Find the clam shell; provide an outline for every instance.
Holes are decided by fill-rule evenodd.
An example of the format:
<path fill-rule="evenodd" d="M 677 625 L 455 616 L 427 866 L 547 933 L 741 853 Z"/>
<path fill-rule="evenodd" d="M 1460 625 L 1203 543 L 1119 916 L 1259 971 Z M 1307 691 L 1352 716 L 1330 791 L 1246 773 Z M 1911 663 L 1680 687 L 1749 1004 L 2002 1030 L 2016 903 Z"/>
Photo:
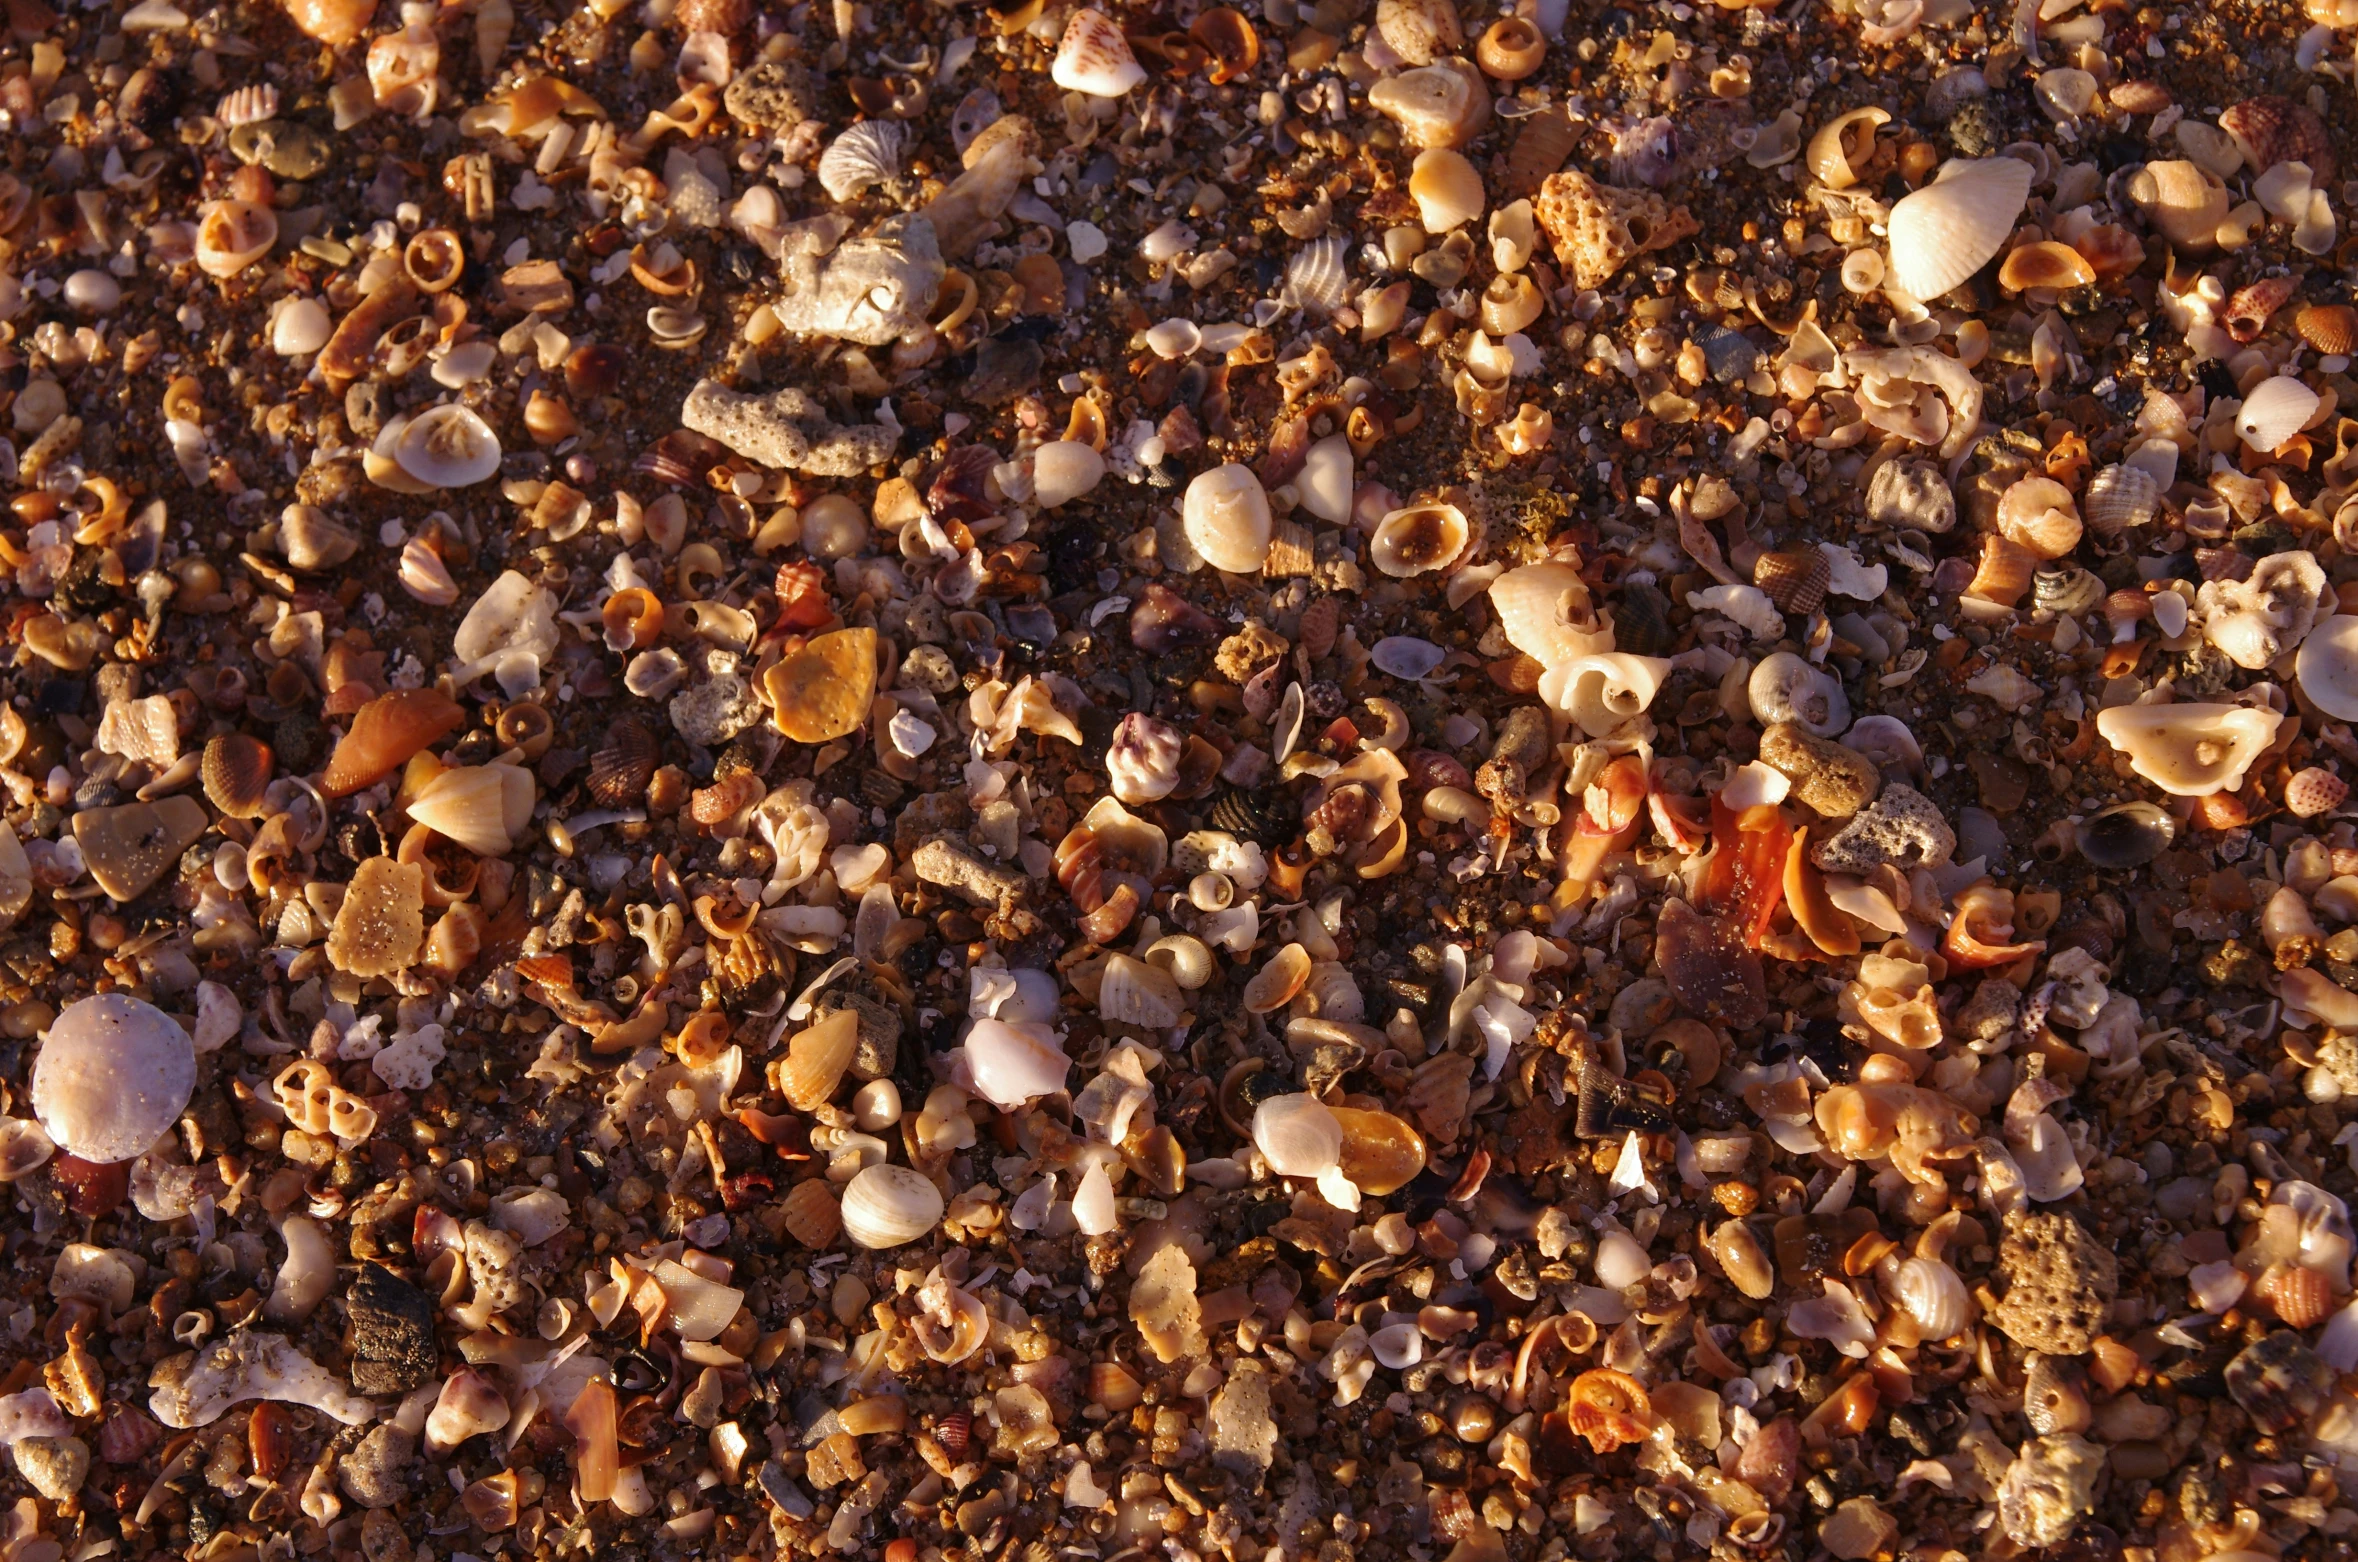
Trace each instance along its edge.
<path fill-rule="evenodd" d="M 840 1203 L 833 1189 L 823 1178 L 813 1177 L 792 1185 L 781 1202 L 782 1221 L 789 1235 L 806 1248 L 823 1251 L 832 1245 L 844 1226 Z"/>
<path fill-rule="evenodd" d="M 2336 615 L 2319 622 L 2301 644 L 2296 660 L 2295 678 L 2303 695 L 2323 712 L 2341 721 L 2358 720 L 2358 616 Z"/>
<path fill-rule="evenodd" d="M 1396 579 L 1449 568 L 1465 551 L 1472 529 L 1463 509 L 1443 501 L 1431 501 L 1388 512 L 1379 524 L 1369 547 L 1370 562 L 1382 573 Z"/>
<path fill-rule="evenodd" d="M 2089 481 L 2080 505 L 2083 519 L 2099 536 L 2116 537 L 2129 527 L 2150 524 L 2159 508 L 2160 487 L 2150 472 L 2139 466 L 2112 464 L 2098 471 Z"/>
<path fill-rule="evenodd" d="M 1291 1002 L 1307 981 L 1312 963 L 1312 957 L 1301 944 L 1291 943 L 1283 947 L 1245 986 L 1241 995 L 1244 1005 L 1250 1012 L 1264 1014 L 1273 1012 Z"/>
<path fill-rule="evenodd" d="M 2236 434 L 2253 450 L 2264 453 L 2278 449 L 2314 417 L 2322 401 L 2318 393 L 2290 375 L 2276 375 L 2262 381 L 2248 393 L 2236 418 Z"/>
<path fill-rule="evenodd" d="M 1185 1014 L 1185 1004 L 1178 983 L 1168 970 L 1125 955 L 1110 955 L 1102 972 L 1097 1007 L 1101 1019 L 1159 1030 L 1178 1025 Z"/>
<path fill-rule="evenodd" d="M 778 1065 L 778 1083 L 790 1106 L 807 1113 L 827 1104 L 851 1063 L 859 1044 L 859 1014 L 855 1009 L 837 1009 L 795 1035 L 789 1042 L 787 1057 Z"/>
<path fill-rule="evenodd" d="M 1814 549 L 1763 552 L 1754 564 L 1754 581 L 1784 612 L 1807 616 L 1824 604 L 1831 576 L 1831 563 L 1821 551 Z"/>
<path fill-rule="evenodd" d="M 1284 1176 L 1316 1177 L 1338 1165 L 1344 1152 L 1344 1129 L 1335 1112 L 1309 1094 L 1295 1093 L 1270 1096 L 1257 1105 L 1252 1122 L 1252 1142 L 1273 1171 Z"/>
<path fill-rule="evenodd" d="M 2358 351 L 2358 310 L 2347 304 L 2311 304 L 2302 307 L 2295 315 L 2294 324 L 2296 332 L 2321 354 L 2348 355 Z"/>
<path fill-rule="evenodd" d="M 499 472 L 502 453 L 497 436 L 478 414 L 460 404 L 448 403 L 429 408 L 410 419 L 393 440 L 390 457 L 411 479 L 437 489 L 464 487 L 487 480 Z"/>
<path fill-rule="evenodd" d="M 837 137 L 820 157 L 817 169 L 818 179 L 832 200 L 844 203 L 871 186 L 888 183 L 899 174 L 907 133 L 904 123 L 888 119 L 871 119 L 854 124 Z"/>
<path fill-rule="evenodd" d="M 1332 314 L 1345 303 L 1348 288 L 1347 241 L 1342 235 L 1328 235 L 1306 243 L 1288 260 L 1282 302 L 1318 314 Z"/>
<path fill-rule="evenodd" d="M 1118 98 L 1145 80 L 1145 70 L 1138 64 L 1119 25 L 1100 11 L 1085 9 L 1074 12 L 1060 40 L 1051 70 L 1051 78 L 1058 87 L 1099 97 Z"/>
<path fill-rule="evenodd" d="M 1421 680 L 1437 670 L 1448 654 L 1444 648 L 1424 640 L 1406 636 L 1386 636 L 1372 648 L 1371 659 L 1377 668 L 1388 675 L 1410 681 Z"/>
<path fill-rule="evenodd" d="M 204 749 L 200 778 L 207 797 L 219 811 L 231 817 L 245 819 L 260 817 L 265 810 L 264 794 L 273 774 L 273 755 L 268 745 L 244 734 L 232 733 L 213 737 Z"/>
<path fill-rule="evenodd" d="M 856 1175 L 844 1190 L 840 1212 L 844 1234 L 857 1244 L 868 1249 L 888 1249 L 921 1239 L 939 1223 L 946 1206 L 942 1195 L 929 1180 L 910 1168 L 887 1164 L 867 1167 Z"/>
<path fill-rule="evenodd" d="M 1953 160 L 1944 165 L 1933 183 L 1901 199 L 1892 208 L 1888 224 L 1891 275 L 1900 288 L 1920 300 L 1936 299 L 1962 284 L 1998 253 L 2026 204 L 2034 176 L 2030 166 L 2007 156 L 1974 160 Z"/>
<path fill-rule="evenodd" d="M 646 724 L 628 717 L 615 722 L 589 758 L 587 784 L 592 797 L 606 808 L 626 808 L 642 803 L 659 762 L 660 750 L 657 736 Z"/>
<path fill-rule="evenodd" d="M 46 1031 L 32 1069 L 31 1107 L 48 1135 L 67 1154 L 96 1163 L 122 1162 L 144 1154 L 174 1125 L 197 1085 L 195 1054 L 190 1035 L 160 1009 L 127 994 L 107 993 L 69 1004 Z"/>

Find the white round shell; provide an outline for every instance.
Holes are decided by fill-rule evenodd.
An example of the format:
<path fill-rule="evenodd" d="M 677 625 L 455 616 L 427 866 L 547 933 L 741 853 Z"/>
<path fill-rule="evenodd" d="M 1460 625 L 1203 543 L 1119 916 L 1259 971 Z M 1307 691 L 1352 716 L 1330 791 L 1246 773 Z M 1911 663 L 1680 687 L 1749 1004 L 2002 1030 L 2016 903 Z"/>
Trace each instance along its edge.
<path fill-rule="evenodd" d="M 911 1168 L 887 1164 L 867 1167 L 851 1179 L 842 1196 L 841 1215 L 845 1234 L 861 1246 L 872 1249 L 887 1249 L 920 1239 L 933 1229 L 944 1213 L 945 1202 L 937 1187 Z"/>
<path fill-rule="evenodd" d="M 66 1152 L 87 1161 L 107 1163 L 129 1160 L 147 1152 L 173 1126 L 191 1098 L 196 1082 L 195 1054 L 190 1035 L 160 1009 L 124 994 L 110 993 L 83 999 L 69 1005 L 50 1027 L 35 1063 L 31 1088 L 34 1111 L 50 1137 Z"/>
<path fill-rule="evenodd" d="M 1933 183 L 1903 198 L 1892 207 L 1888 225 L 1891 276 L 1901 289 L 1919 299 L 1934 299 L 1954 289 L 1997 255 L 2027 202 L 2034 176 L 2029 165 L 2006 156 L 1975 160 L 1953 160 L 1943 166 Z"/>

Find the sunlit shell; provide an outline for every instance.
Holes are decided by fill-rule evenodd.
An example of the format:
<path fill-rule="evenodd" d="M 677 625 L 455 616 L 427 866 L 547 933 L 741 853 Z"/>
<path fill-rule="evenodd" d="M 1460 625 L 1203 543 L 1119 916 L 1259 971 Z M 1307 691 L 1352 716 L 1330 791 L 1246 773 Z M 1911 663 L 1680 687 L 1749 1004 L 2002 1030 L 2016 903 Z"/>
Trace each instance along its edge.
<path fill-rule="evenodd" d="M 1582 135 L 1561 105 L 1550 105 L 1525 120 L 1507 157 L 1506 180 L 1508 193 L 1527 196 L 1537 191 L 1551 175 L 1559 171 Z"/>
<path fill-rule="evenodd" d="M 488 480 L 499 472 L 502 454 L 498 438 L 478 414 L 457 402 L 430 407 L 409 420 L 387 453 L 411 479 L 435 489 L 459 488 Z"/>
<path fill-rule="evenodd" d="M 378 781 L 466 721 L 464 709 L 436 688 L 394 691 L 371 700 L 355 714 L 351 726 L 334 751 L 319 787 L 330 799 L 348 795 Z"/>
<path fill-rule="evenodd" d="M 604 807 L 621 808 L 641 804 L 659 761 L 660 749 L 656 736 L 644 722 L 625 717 L 610 725 L 588 761 L 587 786 L 592 796 Z"/>
<path fill-rule="evenodd" d="M 1329 315 L 1343 306 L 1348 289 L 1347 242 L 1341 235 L 1328 235 L 1305 243 L 1288 261 L 1284 289 L 1284 300 L 1296 307 Z"/>
<path fill-rule="evenodd" d="M 431 295 L 446 291 L 460 280 L 466 264 L 465 250 L 457 234 L 448 228 L 434 228 L 417 233 L 410 238 L 403 250 L 403 273 L 420 292 Z"/>
<path fill-rule="evenodd" d="M 1253 1013 L 1271 1013 L 1291 1002 L 1308 980 L 1312 962 L 1309 952 L 1299 943 L 1291 943 L 1280 949 L 1244 987 L 1241 997 L 1246 1008 Z"/>
<path fill-rule="evenodd" d="M 1431 148 L 1419 153 L 1413 163 L 1409 188 L 1426 232 L 1440 235 L 1475 220 L 1485 208 L 1485 194 L 1480 174 L 1463 154 L 1448 148 Z"/>
<path fill-rule="evenodd" d="M 1817 738 L 1835 738 L 1850 726 L 1850 706 L 1841 681 L 1793 653 L 1781 651 L 1766 657 L 1753 669 L 1747 684 L 1748 703 L 1755 719 L 1765 727 L 1778 723 L 1791 722 Z"/>
<path fill-rule="evenodd" d="M 786 1058 L 778 1065 L 779 1085 L 789 1104 L 799 1111 L 812 1111 L 827 1103 L 853 1060 L 859 1045 L 859 1013 L 853 1008 L 835 1009 L 812 1025 L 796 1033 L 790 1041 Z"/>
<path fill-rule="evenodd" d="M 1902 198 L 1892 207 L 1888 224 L 1890 272 L 1897 286 L 1916 298 L 1934 300 L 1959 286 L 1998 253 L 2027 202 L 2035 173 L 2027 164 L 2008 157 L 1952 161 L 1944 164 L 1934 182 Z"/>
<path fill-rule="evenodd" d="M 1555 709 L 1567 713 L 1584 734 L 1598 739 L 1609 736 L 1645 713 L 1668 676 L 1672 665 L 1666 660 L 1623 653 L 1593 653 L 1550 668 L 1541 678 L 1538 693 Z"/>
<path fill-rule="evenodd" d="M 2342 1303 L 2329 1276 L 2320 1270 L 2301 1265 L 2280 1263 L 2270 1266 L 2253 1288 L 2287 1326 L 2304 1331 L 2322 1322 Z"/>
<path fill-rule="evenodd" d="M 1368 105 L 1400 124 L 1403 137 L 1414 147 L 1457 147 L 1472 139 L 1489 120 L 1491 112 L 1490 93 L 1480 74 L 1468 63 L 1451 58 L 1377 81 L 1368 91 Z"/>
<path fill-rule="evenodd" d="M 1896 1255 L 1885 1259 L 1876 1272 L 1886 1297 L 1914 1320 L 1925 1339 L 1935 1341 L 1949 1339 L 1970 1327 L 1978 1310 L 1973 1298 L 1956 1271 L 1942 1260 L 1912 1256 L 1903 1258 Z"/>
<path fill-rule="evenodd" d="M 1380 572 L 1396 579 L 1447 568 L 1460 558 L 1472 534 L 1466 514 L 1456 504 L 1432 500 L 1385 514 L 1369 544 L 1369 559 Z"/>
<path fill-rule="evenodd" d="M 1490 586 L 1490 600 L 1508 641 L 1544 665 L 1554 665 L 1586 654 L 1614 650 L 1612 632 L 1594 615 L 1589 588 L 1576 569 L 1564 563 L 1546 563 L 1518 567 L 1499 576 Z"/>
<path fill-rule="evenodd" d="M 1099 97 L 1118 98 L 1145 80 L 1145 71 L 1137 62 L 1119 25 L 1100 11 L 1085 8 L 1074 12 L 1062 35 L 1051 67 L 1051 78 L 1058 87 Z"/>
<path fill-rule="evenodd" d="M 2230 195 L 2219 176 L 2193 162 L 2181 159 L 2148 162 L 2129 179 L 2126 192 L 2131 202 L 2159 234 L 2181 250 L 2209 248 L 2231 205 Z"/>
<path fill-rule="evenodd" d="M 830 1247 L 843 1229 L 841 1206 L 833 1189 L 824 1178 L 810 1177 L 793 1185 L 781 1201 L 781 1220 L 789 1235 L 805 1248 L 821 1252 Z"/>
<path fill-rule="evenodd" d="M 1252 1121 L 1252 1142 L 1273 1171 L 1285 1176 L 1316 1177 L 1339 1165 L 1344 1149 L 1344 1131 L 1335 1113 L 1311 1095 L 1296 1093 L 1270 1096 L 1257 1104 Z"/>
<path fill-rule="evenodd" d="M 855 123 L 834 140 L 820 158 L 817 170 L 819 181 L 833 201 L 846 202 L 873 185 L 884 184 L 898 176 L 908 132 L 903 122 L 889 119 L 871 119 Z"/>
<path fill-rule="evenodd" d="M 264 793 L 272 777 L 273 761 L 270 748 L 255 738 L 234 732 L 209 739 L 201 763 L 201 783 L 209 801 L 221 812 L 235 818 L 248 819 L 260 817 L 265 810 Z"/>
<path fill-rule="evenodd" d="M 2282 794 L 2286 809 L 2297 817 L 2312 818 L 2337 808 L 2349 795 L 2348 784 L 2330 771 L 2312 765 L 2296 773 L 2287 780 Z"/>
<path fill-rule="evenodd" d="M 1614 1369 L 1598 1368 L 1581 1373 L 1570 1385 L 1566 1396 L 1567 1414 L 1574 1431 L 1587 1440 L 1598 1454 L 1606 1454 L 1624 1445 L 1644 1441 L 1653 1425 L 1651 1401 L 1645 1389 L 1636 1379 Z"/>
<path fill-rule="evenodd" d="M 931 1182 L 911 1168 L 893 1165 L 873 1165 L 859 1172 L 844 1189 L 840 1211 L 843 1233 L 860 1246 L 881 1251 L 921 1239 L 939 1223 L 946 1207 L 942 1194 Z"/>
<path fill-rule="evenodd" d="M 1102 972 L 1097 1007 L 1101 1019 L 1159 1030 L 1178 1025 L 1185 1015 L 1185 1004 L 1177 979 L 1162 967 L 1124 955 L 1110 955 Z"/>
<path fill-rule="evenodd" d="M 1409 1183 L 1426 1169 L 1428 1153 L 1425 1140 L 1407 1123 L 1390 1112 L 1344 1107 L 1329 1108 L 1344 1136 L 1338 1164 L 1344 1176 L 1369 1197 L 1385 1197 Z"/>
<path fill-rule="evenodd" d="M 269 120 L 278 112 L 279 92 L 274 85 L 263 83 L 237 88 L 224 95 L 217 103 L 214 116 L 223 126 L 232 128 Z"/>
<path fill-rule="evenodd" d="M 2232 138 L 2250 172 L 2257 175 L 2286 162 L 2304 162 L 2319 183 L 2332 180 L 2336 166 L 2331 136 L 2323 119 L 2312 109 L 2280 96 L 2264 95 L 2232 105 L 2219 117 L 2218 126 Z"/>
<path fill-rule="evenodd" d="M 1521 16 L 1500 18 L 1484 31 L 1476 46 L 1475 58 L 1484 73 L 1500 81 L 1519 81 L 1535 73 L 1544 61 L 1548 41 L 1538 28 Z"/>
<path fill-rule="evenodd" d="M 435 776 L 407 806 L 411 819 L 480 856 L 501 856 L 509 852 L 527 829 L 537 792 L 531 773 L 513 764 L 450 768 Z"/>
<path fill-rule="evenodd" d="M 2321 621 L 2302 642 L 2295 664 L 2295 675 L 2302 694 L 2321 711 L 2340 721 L 2358 720 L 2358 616 L 2338 614 Z"/>
<path fill-rule="evenodd" d="M 2010 293 L 2034 288 L 2069 289 L 2088 285 L 2096 280 L 2096 273 L 2090 262 L 2071 246 L 2050 240 L 2020 246 L 2006 254 L 1999 273 L 1999 287 Z"/>
<path fill-rule="evenodd" d="M 49 1026 L 33 1065 L 31 1093 L 32 1108 L 49 1137 L 68 1154 L 97 1164 L 119 1162 L 145 1154 L 176 1123 L 197 1085 L 195 1054 L 189 1033 L 156 1007 L 123 993 L 107 993 L 70 1003 Z"/>
<path fill-rule="evenodd" d="M 1876 129 L 1890 122 L 1891 114 L 1878 107 L 1868 106 L 1850 110 L 1831 119 L 1812 136 L 1803 155 L 1803 164 L 1814 177 L 1831 189 L 1847 189 L 1858 182 L 1857 168 L 1866 163 L 1873 152 Z"/>
<path fill-rule="evenodd" d="M 2110 745 L 2128 757 L 2136 774 L 2173 795 L 2200 797 L 2241 787 L 2248 768 L 2272 742 L 2283 717 L 2277 712 L 2257 708 L 2196 703 L 2118 706 L 2099 712 L 2097 729 Z"/>
<path fill-rule="evenodd" d="M 2358 310 L 2347 304 L 2309 304 L 2296 311 L 2293 326 L 2300 336 L 2320 353 L 2345 356 L 2358 352 Z"/>
<path fill-rule="evenodd" d="M 1237 575 L 1259 572 L 1266 557 L 1272 536 L 1272 515 L 1268 498 L 1257 475 L 1248 467 L 1231 463 L 1202 472 L 1189 483 L 1182 504 L 1182 521 L 1188 541 L 1216 569 Z"/>
<path fill-rule="evenodd" d="M 875 630 L 862 627 L 835 631 L 817 637 L 773 666 L 763 679 L 763 690 L 772 705 L 776 727 L 793 741 L 804 743 L 825 743 L 848 735 L 864 725 L 874 700 L 877 675 Z"/>
<path fill-rule="evenodd" d="M 340 48 L 355 41 L 365 33 L 377 9 L 377 0 L 287 0 L 287 12 L 297 28 L 311 38 L 332 48 Z"/>
<path fill-rule="evenodd" d="M 2234 422 L 2237 434 L 2251 449 L 2264 453 L 2278 449 L 2315 416 L 2322 402 L 2320 395 L 2299 380 L 2288 375 L 2277 375 L 2261 381 L 2247 394 Z"/>
<path fill-rule="evenodd" d="M 276 213 L 266 206 L 238 200 L 221 200 L 208 204 L 199 221 L 195 253 L 197 264 L 207 275 L 224 279 L 235 275 L 265 255 L 277 241 L 280 226 Z"/>
<path fill-rule="evenodd" d="M 1754 582 L 1786 613 L 1806 615 L 1813 613 L 1825 602 L 1831 577 L 1831 565 L 1825 553 L 1815 548 L 1791 551 L 1764 551 L 1754 564 Z"/>
<path fill-rule="evenodd" d="M 2256 671 L 2268 667 L 2300 643 L 2311 630 L 2329 589 L 2324 568 L 2307 551 L 2289 550 L 2260 559 L 2243 580 L 2223 579 L 2204 583 L 2196 593 L 2206 638 L 2239 666 Z"/>
<path fill-rule="evenodd" d="M 1371 658 L 1377 669 L 1390 676 L 1413 681 L 1427 677 L 1437 670 L 1448 654 L 1444 648 L 1414 637 L 1388 636 L 1377 641 L 1371 652 Z"/>
<path fill-rule="evenodd" d="M 2003 491 L 1994 517 L 1999 531 L 2005 538 L 2038 560 L 2059 559 L 2075 549 L 2084 530 L 2071 491 L 2053 478 L 2037 475 L 2017 479 Z"/>
<path fill-rule="evenodd" d="M 2159 509 L 2160 489 L 2152 474 L 2142 467 L 2116 463 L 2102 468 L 2090 478 L 2080 504 L 2083 521 L 2099 535 L 2108 538 L 2119 536 L 2127 527 L 2149 524 Z"/>

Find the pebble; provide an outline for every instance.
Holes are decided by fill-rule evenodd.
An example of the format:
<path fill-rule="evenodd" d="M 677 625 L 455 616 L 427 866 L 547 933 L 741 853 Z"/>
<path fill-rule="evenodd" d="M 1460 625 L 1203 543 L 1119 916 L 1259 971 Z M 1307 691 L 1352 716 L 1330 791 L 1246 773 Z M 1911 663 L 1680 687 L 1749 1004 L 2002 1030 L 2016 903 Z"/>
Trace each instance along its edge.
<path fill-rule="evenodd" d="M 111 315 L 120 304 L 122 293 L 121 284 L 105 271 L 84 267 L 70 274 L 63 285 L 62 296 L 67 304 L 85 314 L 101 318 Z"/>
<path fill-rule="evenodd" d="M 78 1494 L 87 1476 L 91 1460 L 90 1448 L 78 1437 L 27 1436 L 16 1440 L 10 1448 L 18 1472 L 40 1495 L 55 1503 L 67 1503 Z"/>
<path fill-rule="evenodd" d="M 1814 736 L 1792 722 L 1777 722 L 1763 729 L 1759 751 L 1760 760 L 1787 776 L 1793 783 L 1792 797 L 1828 819 L 1848 819 L 1874 799 L 1882 784 L 1881 773 L 1871 760 L 1836 741 Z"/>
<path fill-rule="evenodd" d="M 404 1393 L 433 1379 L 439 1363 L 434 1331 L 435 1307 L 431 1296 L 378 1263 L 364 1263 L 347 1297 L 346 1312 L 354 1343 L 350 1377 L 355 1391 L 374 1396 Z"/>
<path fill-rule="evenodd" d="M 1931 799 L 1904 783 L 1892 783 L 1852 818 L 1837 834 L 1811 848 L 1812 862 L 1825 871 L 1864 875 L 1885 864 L 1904 871 L 1947 864 L 1958 841 L 1955 833 Z"/>

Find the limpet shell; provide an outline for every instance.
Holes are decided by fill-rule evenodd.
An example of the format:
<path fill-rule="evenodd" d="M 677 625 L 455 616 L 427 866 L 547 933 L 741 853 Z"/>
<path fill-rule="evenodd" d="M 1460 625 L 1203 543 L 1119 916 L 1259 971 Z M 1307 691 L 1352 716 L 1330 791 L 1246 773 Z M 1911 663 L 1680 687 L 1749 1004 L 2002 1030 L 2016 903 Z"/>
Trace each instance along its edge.
<path fill-rule="evenodd" d="M 2189 703 L 2114 707 L 2098 713 L 2097 731 L 2116 749 L 2128 757 L 2136 774 L 2173 795 L 2200 797 L 2240 787 L 2251 764 L 2270 746 L 2284 717 L 2278 712 L 2250 707 Z"/>
<path fill-rule="evenodd" d="M 410 419 L 393 442 L 390 457 L 412 479 L 433 489 L 459 488 L 482 482 L 499 473 L 502 455 L 500 443 L 488 424 L 472 410 L 454 402 L 429 408 Z"/>

